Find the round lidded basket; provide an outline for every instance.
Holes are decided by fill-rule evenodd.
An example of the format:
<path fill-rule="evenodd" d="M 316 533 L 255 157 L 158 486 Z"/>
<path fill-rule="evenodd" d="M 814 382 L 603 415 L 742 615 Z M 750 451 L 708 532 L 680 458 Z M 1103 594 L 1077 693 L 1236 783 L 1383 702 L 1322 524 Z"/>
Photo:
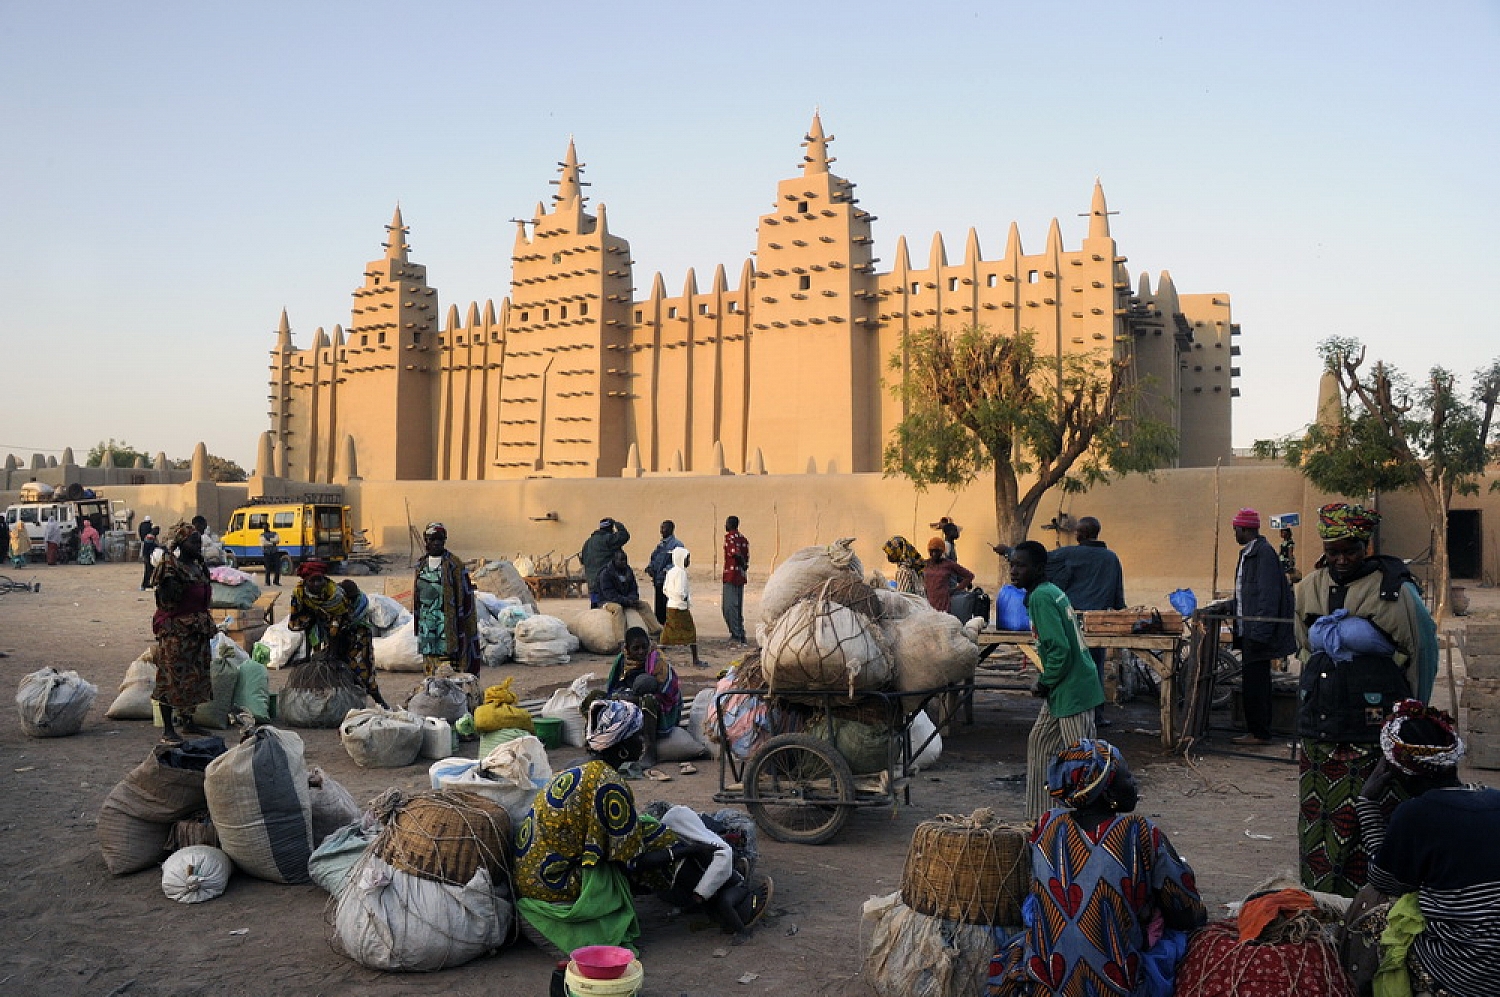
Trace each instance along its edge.
<path fill-rule="evenodd" d="M 981 808 L 968 817 L 945 815 L 920 823 L 914 832 L 902 876 L 901 893 L 903 902 L 918 913 L 978 925 L 1021 925 L 1021 906 L 1030 890 L 1029 826 L 997 822 L 991 809 Z"/>

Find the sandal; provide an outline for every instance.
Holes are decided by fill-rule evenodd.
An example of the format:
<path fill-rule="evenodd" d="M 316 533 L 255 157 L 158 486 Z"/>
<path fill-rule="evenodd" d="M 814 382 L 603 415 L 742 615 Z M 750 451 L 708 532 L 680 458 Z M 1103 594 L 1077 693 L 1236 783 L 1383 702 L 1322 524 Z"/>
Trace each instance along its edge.
<path fill-rule="evenodd" d="M 769 908 L 774 892 L 774 882 L 770 876 L 765 876 L 759 885 L 752 893 L 748 900 L 749 910 L 748 915 L 741 915 L 746 930 L 758 921 Z"/>
<path fill-rule="evenodd" d="M 648 768 L 643 771 L 643 776 L 650 780 L 660 782 L 671 782 L 673 778 L 657 768 Z"/>
<path fill-rule="evenodd" d="M 692 763 L 685 761 L 679 764 L 679 773 L 682 775 L 692 775 L 697 774 L 698 770 Z"/>
<path fill-rule="evenodd" d="M 183 746 L 184 740 L 180 733 L 174 733 L 170 735 L 164 733 L 159 740 L 160 744 L 169 748 L 179 748 Z"/>

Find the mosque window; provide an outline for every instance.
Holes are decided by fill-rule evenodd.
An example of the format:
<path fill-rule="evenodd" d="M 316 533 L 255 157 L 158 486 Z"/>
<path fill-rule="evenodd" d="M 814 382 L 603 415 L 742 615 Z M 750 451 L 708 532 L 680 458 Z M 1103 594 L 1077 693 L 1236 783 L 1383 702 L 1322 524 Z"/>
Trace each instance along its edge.
<path fill-rule="evenodd" d="M 542 321 L 550 321 L 550 308 L 544 308 L 542 311 Z"/>
<path fill-rule="evenodd" d="M 700 303 L 698 306 L 698 315 L 707 315 L 708 311 L 708 305 L 705 303 Z"/>
<path fill-rule="evenodd" d="M 568 310 L 567 306 L 560 306 L 560 318 L 565 320 L 568 316 Z"/>
<path fill-rule="evenodd" d="M 732 314 L 739 314 L 740 312 L 739 301 L 732 301 L 728 303 L 728 311 Z"/>
<path fill-rule="evenodd" d="M 522 323 L 529 322 L 529 311 L 522 311 L 520 315 L 520 319 Z"/>
<path fill-rule="evenodd" d="M 810 289 L 810 276 L 804 275 L 799 278 L 799 290 L 806 290 Z"/>
<path fill-rule="evenodd" d="M 958 291 L 959 279 L 955 277 L 948 280 L 948 290 L 951 292 Z"/>
<path fill-rule="evenodd" d="M 587 302 L 581 302 L 579 308 L 579 315 L 586 316 L 589 312 L 589 306 Z"/>
<path fill-rule="evenodd" d="M 377 334 L 377 345 L 384 345 L 386 342 L 386 333 L 382 332 Z"/>
<path fill-rule="evenodd" d="M 998 284 L 998 274 L 992 273 L 987 275 L 986 286 L 990 288 L 995 288 Z"/>
<path fill-rule="evenodd" d="M 1039 271 L 1034 269 L 1028 271 L 1028 283 L 1034 284 L 1039 282 Z"/>
<path fill-rule="evenodd" d="M 800 201 L 798 205 L 797 209 L 799 213 L 807 213 L 809 205 L 807 201 Z"/>
<path fill-rule="evenodd" d="M 668 309 L 668 318 L 675 319 L 678 317 L 678 308 L 674 306 Z"/>
<path fill-rule="evenodd" d="M 422 334 L 421 332 L 413 332 L 413 345 L 421 345 Z"/>
<path fill-rule="evenodd" d="M 551 261 L 554 265 L 562 263 L 562 252 L 556 252 L 552 254 Z"/>
<path fill-rule="evenodd" d="M 921 286 L 919 282 L 911 282 L 909 291 L 910 295 L 915 296 L 919 294 Z"/>
<path fill-rule="evenodd" d="M 639 323 L 643 321 L 643 311 L 640 309 L 635 309 L 635 322 Z"/>
<path fill-rule="evenodd" d="M 366 334 L 361 336 L 360 343 L 361 347 L 368 346 L 368 335 Z"/>

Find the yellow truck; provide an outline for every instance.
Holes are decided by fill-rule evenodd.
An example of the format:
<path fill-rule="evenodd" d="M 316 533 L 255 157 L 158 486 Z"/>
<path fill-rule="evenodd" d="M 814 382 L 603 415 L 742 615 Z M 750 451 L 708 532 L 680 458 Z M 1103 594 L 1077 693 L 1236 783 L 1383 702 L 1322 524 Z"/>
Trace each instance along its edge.
<path fill-rule="evenodd" d="M 231 566 L 263 565 L 261 534 L 268 527 L 278 535 L 282 574 L 293 575 L 298 564 L 311 560 L 330 562 L 344 561 L 350 556 L 354 540 L 349 507 L 341 504 L 339 495 L 308 494 L 299 498 L 255 498 L 233 511 L 222 539 L 226 560 Z"/>

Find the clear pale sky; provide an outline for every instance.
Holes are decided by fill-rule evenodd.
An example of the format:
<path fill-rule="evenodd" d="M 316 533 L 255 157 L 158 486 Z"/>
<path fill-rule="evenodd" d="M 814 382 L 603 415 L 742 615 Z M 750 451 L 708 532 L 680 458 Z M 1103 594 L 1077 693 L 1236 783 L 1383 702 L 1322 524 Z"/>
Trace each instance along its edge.
<path fill-rule="evenodd" d="M 659 270 L 675 295 L 693 266 L 704 285 L 721 262 L 735 280 L 779 179 L 795 174 L 810 114 L 820 106 L 838 164 L 876 221 L 877 253 L 888 267 L 901 234 L 921 262 L 939 231 L 955 261 L 973 225 L 986 258 L 1000 258 L 1012 219 L 1028 252 L 1040 251 L 1054 215 L 1070 249 L 1082 240 L 1094 177 L 1103 180 L 1114 233 L 1133 277 L 1169 270 L 1180 292 L 1229 292 L 1243 333 L 1234 444 L 1295 431 L 1311 417 L 1319 368 L 1313 346 L 1328 334 L 1360 336 L 1375 355 L 1418 375 L 1437 362 L 1465 374 L 1499 355 L 1492 252 L 1500 227 L 1500 3 L 1241 3 L 767 2 L 754 4 L 473 2 L 39 3 L 0 0 L 0 320 L 4 378 L 0 454 L 83 452 L 106 436 L 181 458 L 199 441 L 250 469 L 266 419 L 266 356 L 283 306 L 301 347 L 319 326 L 349 325 L 351 296 L 399 200 L 413 249 L 445 307 L 505 296 L 514 225 L 543 199 L 571 134 L 613 230 L 631 241 L 639 295 Z"/>

